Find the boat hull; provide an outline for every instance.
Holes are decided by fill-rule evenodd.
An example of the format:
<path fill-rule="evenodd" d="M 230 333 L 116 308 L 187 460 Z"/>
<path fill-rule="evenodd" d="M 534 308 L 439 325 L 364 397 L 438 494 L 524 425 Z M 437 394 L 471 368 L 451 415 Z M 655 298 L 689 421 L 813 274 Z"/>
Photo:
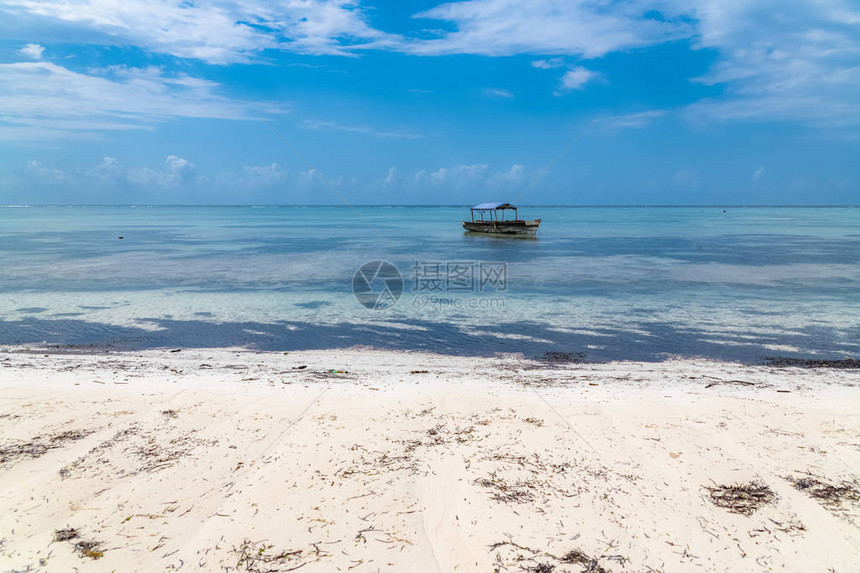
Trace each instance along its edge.
<path fill-rule="evenodd" d="M 541 220 L 535 220 L 491 221 L 462 221 L 464 230 L 471 232 L 501 235 L 535 236 L 539 227 Z"/>

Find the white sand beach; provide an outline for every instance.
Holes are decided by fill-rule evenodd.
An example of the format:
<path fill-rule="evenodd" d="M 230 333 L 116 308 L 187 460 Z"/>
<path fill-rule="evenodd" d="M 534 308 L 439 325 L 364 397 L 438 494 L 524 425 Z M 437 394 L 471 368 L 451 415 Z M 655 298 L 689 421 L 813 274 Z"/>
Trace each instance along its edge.
<path fill-rule="evenodd" d="M 0 353 L 0 570 L 7 571 L 529 571 L 841 571 L 856 571 L 860 558 L 860 371 L 752 366 L 703 360 L 590 364 L 528 360 L 516 355 L 482 358 L 362 350 L 259 353 L 238 349 L 91 353 L 5 346 Z"/>

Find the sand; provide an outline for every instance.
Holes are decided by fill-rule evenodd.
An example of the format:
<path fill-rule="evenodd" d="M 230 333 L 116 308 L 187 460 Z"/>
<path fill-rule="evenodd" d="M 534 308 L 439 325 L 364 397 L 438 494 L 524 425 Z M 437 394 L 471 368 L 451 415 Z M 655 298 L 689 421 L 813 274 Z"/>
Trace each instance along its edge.
<path fill-rule="evenodd" d="M 589 364 L 528 360 L 516 355 L 491 358 L 459 357 L 366 350 L 260 353 L 236 349 L 92 353 L 7 347 L 0 350 L 0 566 L 3 571 L 463 571 L 856 571 L 860 558 L 860 370 L 778 368 L 696 360 Z M 747 487 L 746 494 L 722 488 L 737 484 Z"/>

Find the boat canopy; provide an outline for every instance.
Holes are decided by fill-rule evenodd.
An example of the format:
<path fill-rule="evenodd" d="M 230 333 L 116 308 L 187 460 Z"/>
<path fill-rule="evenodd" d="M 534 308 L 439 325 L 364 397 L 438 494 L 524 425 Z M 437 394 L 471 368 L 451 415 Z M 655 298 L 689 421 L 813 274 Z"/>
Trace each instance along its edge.
<path fill-rule="evenodd" d="M 508 209 L 515 210 L 517 208 L 509 203 L 503 202 L 498 203 L 482 203 L 474 206 L 470 210 L 483 211 L 508 210 Z"/>

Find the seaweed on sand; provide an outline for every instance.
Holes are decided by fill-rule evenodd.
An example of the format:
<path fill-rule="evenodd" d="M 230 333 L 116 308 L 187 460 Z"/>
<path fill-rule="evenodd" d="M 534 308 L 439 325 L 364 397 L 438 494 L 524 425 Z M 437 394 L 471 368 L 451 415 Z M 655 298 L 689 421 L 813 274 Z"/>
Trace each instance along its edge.
<path fill-rule="evenodd" d="M 103 557 L 104 553 L 100 548 L 102 542 L 82 540 L 75 543 L 74 547 L 76 552 L 83 556 L 88 557 L 95 560 Z"/>
<path fill-rule="evenodd" d="M 133 424 L 128 427 L 118 431 L 110 438 L 91 448 L 89 452 L 63 467 L 59 471 L 61 478 L 67 478 L 99 471 L 109 465 L 116 471 L 117 475 L 131 475 L 156 472 L 172 466 L 191 456 L 195 449 L 202 446 L 214 446 L 216 441 L 196 437 L 197 429 L 182 434 L 163 432 L 144 427 L 139 424 Z"/>
<path fill-rule="evenodd" d="M 496 472 L 491 472 L 488 477 L 476 479 L 474 483 L 489 490 L 491 499 L 504 503 L 525 503 L 535 501 L 535 496 L 532 490 L 536 489 L 536 484 L 526 480 L 510 481 L 498 476 Z"/>
<path fill-rule="evenodd" d="M 263 542 L 255 542 L 246 539 L 237 547 L 233 547 L 233 553 L 237 554 L 236 570 L 251 573 L 274 573 L 294 571 L 308 564 L 319 560 L 329 554 L 314 545 L 314 551 L 294 550 L 274 550 L 274 545 Z"/>
<path fill-rule="evenodd" d="M 619 555 L 594 557 L 579 549 L 573 549 L 561 556 L 517 544 L 511 541 L 496 542 L 490 546 L 490 552 L 496 552 L 496 561 L 494 571 L 500 573 L 504 571 L 516 571 L 532 573 L 552 573 L 561 565 L 561 571 L 568 572 L 572 570 L 562 566 L 569 565 L 577 565 L 582 567 L 578 573 L 612 573 L 599 564 L 599 559 L 604 558 L 624 562 L 626 558 Z M 506 559 L 498 552 L 502 549 L 508 549 L 508 554 Z"/>
<path fill-rule="evenodd" d="M 845 504 L 860 504 L 860 484 L 857 480 L 851 481 L 844 481 L 837 485 L 820 479 L 809 474 L 803 477 L 794 477 L 790 476 L 785 477 L 796 489 L 808 495 L 817 501 L 828 510 L 835 511 L 842 510 Z"/>
<path fill-rule="evenodd" d="M 709 496 L 712 503 L 733 513 L 750 516 L 762 506 L 773 503 L 777 499 L 777 495 L 764 483 L 756 481 L 746 483 L 729 485 L 722 485 L 714 487 L 705 487 L 709 492 Z"/>
<path fill-rule="evenodd" d="M 20 441 L 5 445 L 0 447 L 0 463 L 5 463 L 17 460 L 23 458 L 29 458 L 33 459 L 41 457 L 51 450 L 63 447 L 66 443 L 80 440 L 92 433 L 94 430 L 70 430 L 47 436 L 37 436 L 28 441 Z"/>
<path fill-rule="evenodd" d="M 62 529 L 56 530 L 54 536 L 54 541 L 58 542 L 67 541 L 78 538 L 79 537 L 79 533 L 77 529 L 68 527 Z"/>
<path fill-rule="evenodd" d="M 478 461 L 488 461 L 495 462 L 495 469 L 485 477 L 474 480 L 473 483 L 485 489 L 493 500 L 503 503 L 527 503 L 551 497 L 564 498 L 576 497 L 587 490 L 584 479 L 593 478 L 606 481 L 608 475 L 604 469 L 589 467 L 574 460 L 557 463 L 542 457 L 537 453 L 525 455 L 511 452 L 497 452 L 490 455 L 481 457 Z M 578 481 L 577 477 L 584 478 Z"/>
<path fill-rule="evenodd" d="M 852 358 L 847 358 L 840 360 L 807 359 L 799 358 L 777 357 L 765 357 L 764 359 L 768 365 L 776 367 L 824 368 L 849 369 L 860 369 L 860 361 Z"/>
<path fill-rule="evenodd" d="M 80 531 L 71 527 L 67 527 L 54 531 L 54 541 L 57 542 L 79 540 L 74 542 L 74 548 L 75 552 L 82 556 L 96 560 L 104 556 L 104 551 L 99 548 L 103 544 L 98 541 L 86 540 L 80 539 Z"/>
<path fill-rule="evenodd" d="M 544 353 L 544 355 L 540 357 L 540 360 L 552 363 L 581 363 L 586 361 L 586 354 L 579 352 L 573 353 L 569 352 L 549 351 Z"/>
<path fill-rule="evenodd" d="M 600 566 L 597 559 L 584 553 L 580 549 L 575 549 L 570 551 L 559 559 L 563 564 L 576 564 L 581 565 L 586 568 L 582 570 L 582 573 L 607 573 L 606 569 Z"/>

